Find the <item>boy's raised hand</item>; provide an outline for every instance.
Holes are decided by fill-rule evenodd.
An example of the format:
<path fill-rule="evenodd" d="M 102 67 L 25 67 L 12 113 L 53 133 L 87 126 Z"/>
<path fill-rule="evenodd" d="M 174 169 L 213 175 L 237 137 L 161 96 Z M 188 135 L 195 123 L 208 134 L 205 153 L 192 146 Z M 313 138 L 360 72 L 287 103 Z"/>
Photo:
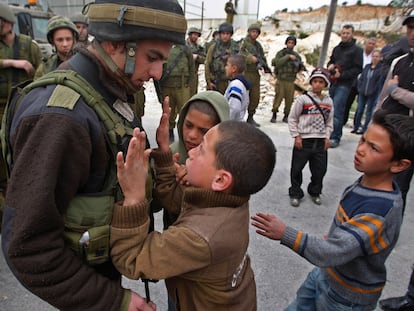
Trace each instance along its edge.
<path fill-rule="evenodd" d="M 156 131 L 156 139 L 158 146 L 158 150 L 161 152 L 167 152 L 169 149 L 169 119 L 170 115 L 169 98 L 170 97 L 166 96 L 162 105 L 163 112 L 160 121 L 159 125 Z"/>
<path fill-rule="evenodd" d="M 125 198 L 123 205 L 128 206 L 135 205 L 144 200 L 146 193 L 145 189 L 147 176 L 148 175 L 149 157 L 152 149 L 146 149 L 146 137 L 145 132 L 140 132 L 139 128 L 135 128 L 129 144 L 127 153 L 124 161 L 124 156 L 122 152 L 118 152 L 116 160 L 117 166 L 117 177 Z"/>
<path fill-rule="evenodd" d="M 261 213 L 260 212 L 255 215 L 251 216 L 252 221 L 252 225 L 257 228 L 256 232 L 259 234 L 264 236 L 270 239 L 277 240 L 281 239 L 286 229 L 286 225 L 278 218 L 274 215 Z"/>

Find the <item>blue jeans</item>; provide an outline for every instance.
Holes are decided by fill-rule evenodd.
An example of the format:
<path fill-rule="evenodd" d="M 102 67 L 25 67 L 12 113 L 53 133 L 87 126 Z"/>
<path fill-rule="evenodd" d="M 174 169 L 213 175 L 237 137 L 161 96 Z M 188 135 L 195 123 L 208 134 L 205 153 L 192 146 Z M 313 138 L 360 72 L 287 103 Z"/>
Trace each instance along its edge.
<path fill-rule="evenodd" d="M 346 104 L 351 88 L 347 86 L 339 85 L 332 85 L 329 90 L 329 93 L 333 101 L 334 105 L 334 127 L 330 139 L 335 141 L 340 142 L 342 135 L 342 128 L 344 124 L 344 117 Z"/>
<path fill-rule="evenodd" d="M 376 93 L 369 96 L 367 96 L 360 94 L 358 96 L 358 104 L 356 114 L 354 120 L 354 128 L 355 132 L 357 130 L 361 127 L 361 122 L 364 112 L 366 106 L 366 112 L 364 126 L 363 124 L 362 131 L 365 133 L 370 122 L 372 117 L 373 111 L 375 107 L 376 103 L 377 95 Z"/>
<path fill-rule="evenodd" d="M 320 268 L 316 267 L 308 274 L 308 276 L 297 292 L 296 296 L 296 300 L 291 303 L 284 311 L 365 311 L 374 310 L 376 306 L 376 303 L 371 305 L 358 305 L 346 300 L 333 291 L 322 275 Z"/>

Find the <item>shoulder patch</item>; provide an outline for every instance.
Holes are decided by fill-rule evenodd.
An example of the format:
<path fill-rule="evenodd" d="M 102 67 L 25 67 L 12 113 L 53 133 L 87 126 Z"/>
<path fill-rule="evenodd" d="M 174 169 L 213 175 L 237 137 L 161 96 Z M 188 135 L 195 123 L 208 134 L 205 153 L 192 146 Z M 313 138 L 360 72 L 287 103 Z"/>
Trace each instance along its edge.
<path fill-rule="evenodd" d="M 51 96 L 48 101 L 47 106 L 52 107 L 60 107 L 65 108 L 71 110 L 73 110 L 77 102 L 81 96 L 81 95 L 72 89 L 66 86 L 62 85 L 57 85 Z"/>

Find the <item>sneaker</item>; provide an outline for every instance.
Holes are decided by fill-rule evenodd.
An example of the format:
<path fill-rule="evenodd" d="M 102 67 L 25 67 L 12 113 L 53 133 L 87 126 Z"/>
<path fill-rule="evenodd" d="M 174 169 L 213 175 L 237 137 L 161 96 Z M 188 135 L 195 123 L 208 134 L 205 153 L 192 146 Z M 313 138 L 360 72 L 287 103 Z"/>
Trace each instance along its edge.
<path fill-rule="evenodd" d="M 321 203 L 321 199 L 319 195 L 315 196 L 311 196 L 313 202 L 317 205 L 321 205 L 322 201 Z"/>
<path fill-rule="evenodd" d="M 275 113 L 274 112 L 270 121 L 272 123 L 276 123 L 277 114 Z"/>
<path fill-rule="evenodd" d="M 335 148 L 339 146 L 339 141 L 335 140 L 331 139 L 333 140 L 330 140 L 330 148 Z"/>
<path fill-rule="evenodd" d="M 357 129 L 359 130 L 355 131 L 355 134 L 360 135 L 364 134 L 363 133 L 363 130 L 361 129 Z"/>
<path fill-rule="evenodd" d="M 296 207 L 298 207 L 300 204 L 300 200 L 297 198 L 291 198 L 290 201 L 291 206 Z"/>

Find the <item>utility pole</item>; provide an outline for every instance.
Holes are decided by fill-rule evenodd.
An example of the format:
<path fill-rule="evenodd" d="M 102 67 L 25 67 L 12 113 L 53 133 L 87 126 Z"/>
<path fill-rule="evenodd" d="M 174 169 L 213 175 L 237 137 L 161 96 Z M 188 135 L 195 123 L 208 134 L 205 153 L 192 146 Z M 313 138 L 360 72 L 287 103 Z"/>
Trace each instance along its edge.
<path fill-rule="evenodd" d="M 329 10 L 328 17 L 325 30 L 324 35 L 323 41 L 319 58 L 318 63 L 318 67 L 323 67 L 326 57 L 331 31 L 332 33 L 333 24 L 335 17 L 337 4 L 337 0 L 331 0 L 331 2 Z"/>

